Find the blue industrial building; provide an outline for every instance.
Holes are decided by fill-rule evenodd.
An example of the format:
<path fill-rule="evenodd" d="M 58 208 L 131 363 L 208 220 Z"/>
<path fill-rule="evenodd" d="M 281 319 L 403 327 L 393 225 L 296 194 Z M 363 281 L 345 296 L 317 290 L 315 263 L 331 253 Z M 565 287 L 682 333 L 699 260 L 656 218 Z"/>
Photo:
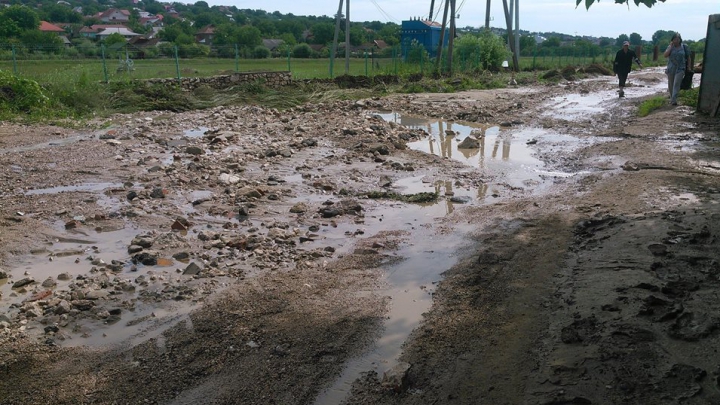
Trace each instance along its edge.
<path fill-rule="evenodd" d="M 401 26 L 401 51 L 403 56 L 407 56 L 410 47 L 413 40 L 415 40 L 424 47 L 427 52 L 432 56 L 436 55 L 442 27 L 439 23 L 427 20 L 419 19 L 410 19 L 412 20 L 402 21 Z M 446 28 L 444 39 L 444 46 L 447 46 L 449 39 L 449 29 Z"/>

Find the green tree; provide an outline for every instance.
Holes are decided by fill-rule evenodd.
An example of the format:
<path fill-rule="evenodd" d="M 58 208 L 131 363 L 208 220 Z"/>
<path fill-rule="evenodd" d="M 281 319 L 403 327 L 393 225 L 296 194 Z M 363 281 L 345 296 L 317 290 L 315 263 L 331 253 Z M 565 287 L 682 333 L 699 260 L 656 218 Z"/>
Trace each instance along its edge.
<path fill-rule="evenodd" d="M 629 41 L 631 45 L 642 45 L 642 38 L 640 34 L 636 33 L 631 33 L 629 37 Z"/>
<path fill-rule="evenodd" d="M 14 5 L 0 10 L 0 37 L 10 38 L 20 36 L 25 31 L 38 29 L 40 25 L 40 19 L 37 13 L 28 7 L 18 5 Z"/>
<path fill-rule="evenodd" d="M 473 35 L 464 35 L 456 40 L 454 44 L 454 50 L 459 60 L 466 61 L 477 61 L 480 59 L 481 49 L 481 45 L 480 38 Z M 411 53 L 413 48 L 414 43 L 411 47 Z"/>
<path fill-rule="evenodd" d="M 82 55 L 90 57 L 96 56 L 98 53 L 98 46 L 94 42 L 89 39 L 85 38 L 81 38 L 72 40 L 73 47 L 78 50 L 78 52 Z"/>
<path fill-rule="evenodd" d="M 545 40 L 542 44 L 543 47 L 559 47 L 561 44 L 560 38 L 556 36 L 554 36 Z"/>
<path fill-rule="evenodd" d="M 287 44 L 289 46 L 293 46 L 297 44 L 296 38 L 290 33 L 285 33 L 281 35 L 279 39 L 282 39 L 286 45 Z"/>
<path fill-rule="evenodd" d="M 185 20 L 186 21 L 178 21 L 174 24 L 165 26 L 165 28 L 160 31 L 158 35 L 162 40 L 169 42 L 175 42 L 178 36 L 185 34 L 193 38 L 195 29 L 191 26 L 189 22 Z"/>
<path fill-rule="evenodd" d="M 33 30 L 28 30 L 23 32 L 20 36 L 20 41 L 30 49 L 33 48 L 37 48 L 46 51 L 51 51 L 58 52 L 62 49 L 63 43 L 57 34 L 48 32 L 43 32 L 37 29 Z"/>
<path fill-rule="evenodd" d="M 258 47 L 257 45 L 253 51 L 253 58 L 258 59 L 265 59 L 269 57 L 271 53 L 269 49 L 264 46 L 260 45 Z"/>
<path fill-rule="evenodd" d="M 108 35 L 106 39 L 103 41 L 106 47 L 113 46 L 111 45 L 123 43 L 122 44 L 126 43 L 126 40 L 121 34 L 117 33 L 113 33 L 109 35 Z"/>
<path fill-rule="evenodd" d="M 418 64 L 423 63 L 428 63 L 430 58 L 429 54 L 423 45 L 419 43 L 416 39 L 413 39 L 409 46 L 406 61 L 410 63 Z M 465 37 L 458 39 L 458 42 L 464 38 L 467 38 Z"/>
<path fill-rule="evenodd" d="M 333 23 L 319 23 L 311 27 L 311 30 L 313 38 L 313 43 L 320 44 L 327 44 L 333 41 L 335 29 Z"/>
<path fill-rule="evenodd" d="M 510 55 L 505 46 L 505 41 L 500 37 L 488 30 L 484 30 L 479 37 L 480 43 L 480 56 L 479 60 L 483 69 L 487 69 L 496 70 L 500 68 L 503 61 L 507 59 Z"/>
<path fill-rule="evenodd" d="M 665 0 L 633 0 L 637 7 L 641 4 L 643 4 L 649 8 L 650 8 L 654 5 L 659 1 L 661 2 L 665 2 Z M 579 4 L 585 2 L 586 9 L 589 9 L 596 1 L 598 2 L 601 0 L 576 0 L 576 6 L 581 5 Z M 629 8 L 629 0 L 615 0 L 615 3 L 619 4 L 623 4 L 627 3 Z"/>
<path fill-rule="evenodd" d="M 260 32 L 260 30 L 255 27 L 251 26 L 241 26 L 237 31 L 236 37 L 237 39 L 236 43 L 237 43 L 246 47 L 252 49 L 262 43 L 262 38 Z"/>
<path fill-rule="evenodd" d="M 392 46 L 396 45 L 400 43 L 400 25 L 392 23 L 388 23 L 377 32 L 379 38 L 389 45 Z"/>
<path fill-rule="evenodd" d="M 615 42 L 615 46 L 617 47 L 621 47 L 624 41 L 629 41 L 629 37 L 625 34 L 620 34 L 622 35 L 619 35 Z"/>
<path fill-rule="evenodd" d="M 83 19 L 82 15 L 73 11 L 72 9 L 67 6 L 58 4 L 46 4 L 40 10 L 39 17 L 43 20 L 51 22 L 76 23 L 81 23 Z"/>
<path fill-rule="evenodd" d="M 312 50 L 308 44 L 299 44 L 292 48 L 292 56 L 296 58 L 309 58 L 312 54 Z"/>
<path fill-rule="evenodd" d="M 268 38 L 272 38 L 276 36 L 276 29 L 275 25 L 272 21 L 266 19 L 254 21 L 253 26 L 256 27 L 260 32 L 262 37 Z"/>
<path fill-rule="evenodd" d="M 276 27 L 277 31 L 280 35 L 282 39 L 283 38 L 282 34 L 290 34 L 294 37 L 296 41 L 300 40 L 305 29 L 305 25 L 296 19 L 297 20 L 282 20 L 276 23 Z"/>
<path fill-rule="evenodd" d="M 217 17 L 215 14 L 208 12 L 202 12 L 195 16 L 194 21 L 194 26 L 198 28 L 202 28 L 209 25 L 213 25 L 217 23 Z"/>
<path fill-rule="evenodd" d="M 350 44 L 354 46 L 359 46 L 366 42 L 367 42 L 367 37 L 365 29 L 359 25 L 353 25 L 350 29 Z"/>
<path fill-rule="evenodd" d="M 535 50 L 536 44 L 536 42 L 534 36 L 530 35 L 521 35 L 519 40 L 520 46 L 520 52 L 531 53 L 534 48 Z"/>
<path fill-rule="evenodd" d="M 675 33 L 671 31 L 659 30 L 652 35 L 652 43 L 655 45 L 669 43 L 671 38 L 674 34 Z"/>

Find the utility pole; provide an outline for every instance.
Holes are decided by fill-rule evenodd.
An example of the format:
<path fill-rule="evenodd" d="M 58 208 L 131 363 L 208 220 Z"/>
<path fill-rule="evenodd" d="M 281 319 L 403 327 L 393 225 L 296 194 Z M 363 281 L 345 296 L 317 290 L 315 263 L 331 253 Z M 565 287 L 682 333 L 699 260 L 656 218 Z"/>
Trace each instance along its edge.
<path fill-rule="evenodd" d="M 487 30 L 489 30 L 490 26 L 490 16 L 491 0 L 487 0 L 486 3 L 486 9 L 485 28 Z"/>
<path fill-rule="evenodd" d="M 519 21 L 519 0 L 515 0 L 515 27 L 514 25 L 515 33 L 515 37 L 514 35 L 515 42 L 515 46 L 514 50 L 515 50 L 516 57 L 519 61 L 520 42 Z"/>
<path fill-rule="evenodd" d="M 333 69 L 334 61 L 336 54 L 337 50 L 340 25 L 342 13 L 343 0 L 339 0 L 339 5 L 338 10 L 336 14 L 336 24 L 335 28 L 334 37 L 330 59 L 330 77 L 333 78 Z"/>
<path fill-rule="evenodd" d="M 350 52 L 350 0 L 346 0 L 346 17 L 345 48 L 345 74 L 347 75 L 349 74 Z"/>
<path fill-rule="evenodd" d="M 448 64 L 449 74 L 452 78 L 453 72 L 453 52 L 454 40 L 456 25 L 456 0 L 445 0 L 451 2 L 451 13 L 449 38 L 448 53 Z"/>
<path fill-rule="evenodd" d="M 507 0 L 503 0 L 503 5 L 506 23 L 508 35 L 508 42 L 510 46 L 513 57 L 513 72 L 517 72 L 519 69 L 519 63 L 517 55 L 515 51 L 515 42 L 513 39 L 512 20 L 511 15 L 508 8 Z M 510 0 L 511 2 L 514 0 Z M 513 79 L 514 82 L 514 76 Z"/>
<path fill-rule="evenodd" d="M 440 67 L 444 42 L 445 29 L 447 21 L 447 17 L 449 8 L 449 0 L 446 0 L 443 16 L 441 30 L 438 47 L 436 62 L 436 71 L 440 73 Z"/>
<path fill-rule="evenodd" d="M 430 10 L 429 13 L 429 17 L 428 19 L 431 23 L 433 19 L 434 5 L 435 0 L 431 0 Z"/>

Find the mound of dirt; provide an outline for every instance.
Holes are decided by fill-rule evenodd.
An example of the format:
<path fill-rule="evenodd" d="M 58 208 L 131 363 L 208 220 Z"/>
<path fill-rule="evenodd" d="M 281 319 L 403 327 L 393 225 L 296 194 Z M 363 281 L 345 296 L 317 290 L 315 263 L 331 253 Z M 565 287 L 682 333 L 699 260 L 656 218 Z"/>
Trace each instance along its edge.
<path fill-rule="evenodd" d="M 600 64 L 594 63 L 590 65 L 579 70 L 583 73 L 588 74 L 592 74 L 612 76 L 613 72 L 607 68 Z"/>

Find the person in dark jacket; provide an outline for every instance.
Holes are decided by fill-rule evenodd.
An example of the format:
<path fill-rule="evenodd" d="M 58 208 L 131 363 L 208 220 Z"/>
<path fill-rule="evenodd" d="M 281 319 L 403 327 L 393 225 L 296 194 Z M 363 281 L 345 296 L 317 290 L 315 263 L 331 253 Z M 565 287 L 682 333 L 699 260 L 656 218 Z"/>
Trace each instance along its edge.
<path fill-rule="evenodd" d="M 628 75 L 632 69 L 632 61 L 636 62 L 641 69 L 642 65 L 634 51 L 629 49 L 630 42 L 624 41 L 622 48 L 616 54 L 613 66 L 614 73 L 618 76 L 619 82 L 619 97 L 624 97 L 624 89 Z"/>

